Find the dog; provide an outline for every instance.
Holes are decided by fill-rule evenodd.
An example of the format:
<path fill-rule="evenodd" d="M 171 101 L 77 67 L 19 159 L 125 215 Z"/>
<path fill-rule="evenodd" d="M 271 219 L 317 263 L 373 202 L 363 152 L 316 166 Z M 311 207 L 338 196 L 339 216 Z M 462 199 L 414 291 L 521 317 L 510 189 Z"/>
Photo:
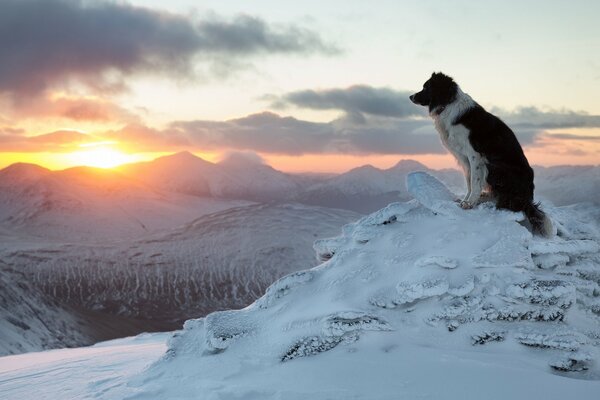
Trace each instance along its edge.
<path fill-rule="evenodd" d="M 464 210 L 476 206 L 483 196 L 490 196 L 496 203 L 497 208 L 524 213 L 531 225 L 533 233 L 546 237 L 554 235 L 552 222 L 533 200 L 534 196 L 534 173 L 513 131 L 501 120 L 484 109 L 459 87 L 452 78 L 442 73 L 435 73 L 425 82 L 421 91 L 409 96 L 410 100 L 417 105 L 427 106 L 443 144 L 457 160 L 464 171 L 468 190 L 460 205 Z"/>

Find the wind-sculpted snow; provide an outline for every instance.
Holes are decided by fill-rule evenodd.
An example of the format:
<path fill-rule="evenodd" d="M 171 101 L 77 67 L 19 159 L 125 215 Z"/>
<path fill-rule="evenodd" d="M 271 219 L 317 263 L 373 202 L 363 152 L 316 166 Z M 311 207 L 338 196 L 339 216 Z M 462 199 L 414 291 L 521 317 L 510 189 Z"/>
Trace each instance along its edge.
<path fill-rule="evenodd" d="M 267 398 L 348 398 L 348 393 L 324 394 L 290 378 L 291 371 L 308 371 L 326 364 L 331 378 L 348 363 L 365 372 L 364 387 L 373 387 L 367 380 L 386 374 L 389 368 L 402 370 L 410 362 L 436 370 L 440 361 L 429 354 L 429 347 L 444 355 L 460 353 L 464 358 L 480 360 L 477 368 L 490 369 L 497 362 L 510 369 L 511 360 L 520 363 L 527 360 L 521 370 L 533 370 L 529 377 L 540 382 L 540 391 L 566 393 L 584 382 L 543 378 L 553 373 L 590 380 L 600 380 L 600 271 L 599 238 L 591 227 L 580 229 L 573 236 L 567 214 L 549 206 L 544 208 L 557 223 L 558 235 L 550 240 L 532 236 L 523 223 L 523 215 L 496 209 L 490 204 L 482 204 L 471 210 L 463 210 L 451 203 L 453 195 L 428 175 L 422 173 L 408 176 L 408 189 L 419 200 L 393 204 L 344 228 L 340 237 L 316 242 L 315 249 L 322 264 L 308 271 L 295 273 L 279 280 L 256 303 L 237 311 L 216 312 L 203 319 L 190 321 L 170 340 L 168 355 L 131 383 L 136 390 L 164 397 L 185 397 L 197 393 L 211 393 L 215 399 L 235 393 L 238 397 Z M 582 386 L 581 397 L 598 392 L 596 386 Z M 252 382 L 269 377 L 269 390 Z M 383 364 L 369 362 L 390 353 Z M 504 391 L 497 391 L 490 398 L 502 398 Z M 168 385 L 168 381 L 178 381 L 177 389 Z M 414 361 L 405 357 L 402 351 L 409 351 Z M 426 361 L 418 361 L 419 353 Z"/>

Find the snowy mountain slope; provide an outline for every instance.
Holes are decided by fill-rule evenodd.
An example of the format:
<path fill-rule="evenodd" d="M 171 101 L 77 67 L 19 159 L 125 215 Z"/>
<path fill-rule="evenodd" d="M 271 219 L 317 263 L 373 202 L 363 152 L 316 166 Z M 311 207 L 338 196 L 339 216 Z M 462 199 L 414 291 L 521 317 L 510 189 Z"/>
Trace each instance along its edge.
<path fill-rule="evenodd" d="M 368 165 L 362 166 L 311 186 L 297 196 L 294 200 L 307 204 L 348 209 L 363 213 L 372 212 L 392 202 L 397 201 L 409 200 L 410 196 L 406 189 L 404 184 L 407 174 L 414 171 L 429 171 L 445 181 L 449 186 L 458 191 L 464 186 L 462 174 L 455 170 L 448 170 L 432 171 L 422 164 L 412 160 L 402 160 L 389 169 L 381 169 Z"/>
<path fill-rule="evenodd" d="M 549 199 L 556 205 L 565 205 L 586 202 L 591 202 L 597 205 L 600 204 L 600 166 L 558 166 L 545 168 L 541 167 L 536 167 L 536 194 L 541 197 Z"/>
<path fill-rule="evenodd" d="M 165 349 L 166 334 L 143 334 L 136 337 L 115 340 L 84 348 L 55 350 L 0 358 L 0 399 L 11 400 L 28 398 L 43 399 L 81 399 L 99 396 L 106 390 L 110 390 L 114 398 L 122 399 L 125 394 L 114 393 L 117 386 L 124 386 L 129 378 L 140 372 L 159 357 Z"/>
<path fill-rule="evenodd" d="M 172 192 L 177 192 L 199 196 L 211 196 L 211 191 L 209 181 L 210 177 L 220 176 L 220 172 L 213 163 L 204 160 L 188 152 L 180 152 L 150 161 L 123 165 L 116 169 L 124 175 L 153 187 L 158 188 Z"/>
<path fill-rule="evenodd" d="M 242 201 L 228 201 L 159 191 L 140 184 L 114 171 L 94 168 L 80 167 L 59 171 L 48 171 L 31 164 L 15 164 L 0 171 L 0 226 L 15 233 L 41 237 L 45 239 L 85 241 L 111 240 L 144 235 L 156 230 L 173 228 L 202 215 L 249 203 Z"/>
<path fill-rule="evenodd" d="M 213 194 L 220 197 L 252 200 L 255 201 L 274 201 L 289 200 L 295 194 L 304 189 L 305 180 L 290 174 L 286 174 L 258 161 L 247 157 L 242 154 L 233 153 L 217 165 L 228 174 L 229 180 L 211 181 L 211 187 Z"/>
<path fill-rule="evenodd" d="M 134 319 L 100 313 L 64 304 L 53 296 L 42 292 L 30 281 L 25 273 L 16 270 L 0 261 L 0 331 L 0 355 L 37 351 L 43 349 L 82 346 L 117 337 L 136 334 L 143 330 L 163 328 L 158 324 L 154 326 L 145 321 L 138 321 Z"/>
<path fill-rule="evenodd" d="M 442 181 L 458 195 L 462 195 L 466 189 L 463 173 L 455 169 L 432 170 L 414 160 L 403 160 L 390 169 L 381 169 L 368 165 L 362 166 L 310 186 L 298 194 L 294 200 L 302 203 L 348 209 L 363 213 L 370 213 L 394 201 L 405 201 L 411 198 L 404 185 L 405 177 L 412 171 L 426 171 Z M 536 198 L 547 200 L 558 206 L 589 202 L 598 204 L 600 197 L 600 166 L 559 166 L 547 168 L 535 166 L 535 174 Z"/>
<path fill-rule="evenodd" d="M 316 263 L 311 245 L 316 238 L 329 236 L 339 231 L 340 227 L 359 216 L 351 212 L 298 205 L 272 204 L 239 207 L 202 217 L 177 229 L 148 236 L 142 239 L 100 244 L 65 244 L 22 239 L 17 241 L 0 244 L 0 259 L 22 274 L 29 283 L 28 292 L 40 291 L 47 297 L 69 309 L 77 306 L 77 315 L 82 314 L 90 318 L 122 316 L 122 335 L 143 331 L 143 327 L 138 323 L 137 331 L 130 329 L 133 322 L 146 322 L 146 329 L 176 329 L 186 319 L 202 315 L 215 310 L 246 306 L 262 294 L 267 286 L 283 275 Z M 84 339 L 66 345 L 88 344 L 95 336 L 86 331 Z M 2 311 L 8 315 L 15 311 L 14 301 Z M 36 342 L 30 345 L 35 349 L 52 348 Z M 25 315 L 19 320 L 27 324 L 30 318 Z M 42 312 L 49 311 L 49 307 L 39 307 Z M 118 337 L 118 330 L 107 337 Z M 19 335 L 19 327 L 13 327 L 15 334 Z"/>
<path fill-rule="evenodd" d="M 411 181 L 409 188 L 421 202 L 395 203 L 344 228 L 341 237 L 316 242 L 315 248 L 320 258 L 327 261 L 316 268 L 288 275 L 270 286 L 265 295 L 246 309 L 213 313 L 202 319 L 187 321 L 183 330 L 172 337 L 166 356 L 130 383 L 135 398 L 239 398 L 386 399 L 426 397 L 439 398 L 564 398 L 576 393 L 578 398 L 595 399 L 600 388 L 600 304 L 596 296 L 600 288 L 600 238 L 597 230 L 561 208 L 547 209 L 557 225 L 559 236 L 549 240 L 533 237 L 520 223 L 523 215 L 497 210 L 485 204 L 467 212 L 451 206 L 452 196 L 430 187 L 431 179 L 422 174 Z"/>
<path fill-rule="evenodd" d="M 85 343 L 85 336 L 81 331 L 70 328 L 82 322 L 74 316 L 57 302 L 34 289 L 23 274 L 16 271 L 11 271 L 8 266 L 0 261 L 0 330 L 1 334 L 0 347 L 0 354 L 19 353 L 54 347 L 72 347 Z"/>
<path fill-rule="evenodd" d="M 276 170 L 271 167 L 247 158 L 242 155 L 233 154 L 218 164 L 208 162 L 188 152 L 182 152 L 159 158 L 150 162 L 131 164 L 119 167 L 119 171 L 127 176 L 159 189 L 200 196 L 209 196 L 221 198 L 242 199 L 257 201 L 269 201 L 286 199 L 301 189 L 303 181 L 292 176 Z"/>

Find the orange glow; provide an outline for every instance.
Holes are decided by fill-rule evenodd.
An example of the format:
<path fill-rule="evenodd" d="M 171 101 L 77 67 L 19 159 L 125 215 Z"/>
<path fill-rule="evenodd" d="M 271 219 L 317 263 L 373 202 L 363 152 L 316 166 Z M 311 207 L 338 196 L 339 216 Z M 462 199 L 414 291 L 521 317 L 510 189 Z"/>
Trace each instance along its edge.
<path fill-rule="evenodd" d="M 103 168 L 114 168 L 127 163 L 146 162 L 161 157 L 173 154 L 173 152 L 131 152 L 117 148 L 113 148 L 102 143 L 98 148 L 90 147 L 90 144 L 79 146 L 78 150 L 71 152 L 18 152 L 4 153 L 0 152 L 0 170 L 14 163 L 27 163 L 36 164 L 52 170 L 61 170 L 72 167 L 79 166 L 89 166 Z M 195 153 L 198 157 L 211 162 L 216 162 L 219 158 L 219 154 L 207 153 Z"/>
<path fill-rule="evenodd" d="M 105 168 L 111 168 L 123 164 L 138 161 L 136 156 L 125 154 L 112 148 L 103 146 L 99 146 L 88 150 L 77 151 L 65 154 L 65 158 L 67 159 L 69 164 Z"/>

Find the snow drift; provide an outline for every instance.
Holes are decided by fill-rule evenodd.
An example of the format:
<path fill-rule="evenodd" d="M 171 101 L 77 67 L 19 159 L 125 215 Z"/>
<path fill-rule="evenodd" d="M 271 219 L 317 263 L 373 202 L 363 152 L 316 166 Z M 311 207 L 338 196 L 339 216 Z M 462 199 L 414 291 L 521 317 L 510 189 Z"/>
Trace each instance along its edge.
<path fill-rule="evenodd" d="M 594 398 L 600 389 L 600 299 L 600 248 L 598 230 L 561 208 L 544 207 L 558 228 L 557 236 L 549 240 L 533 236 L 524 226 L 522 214 L 498 210 L 488 203 L 466 212 L 457 207 L 449 190 L 425 172 L 408 175 L 408 190 L 417 199 L 394 204 L 344 227 L 340 237 L 315 242 L 317 257 L 325 263 L 309 270 L 292 273 L 269 286 L 264 296 L 243 310 L 215 312 L 205 318 L 187 321 L 183 330 L 172 335 L 165 356 L 129 384 L 133 396 L 157 398 L 188 398 L 201 395 L 205 398 L 287 398 L 361 398 L 380 399 L 425 397 L 440 398 L 564 398 L 577 392 L 578 398 Z"/>

